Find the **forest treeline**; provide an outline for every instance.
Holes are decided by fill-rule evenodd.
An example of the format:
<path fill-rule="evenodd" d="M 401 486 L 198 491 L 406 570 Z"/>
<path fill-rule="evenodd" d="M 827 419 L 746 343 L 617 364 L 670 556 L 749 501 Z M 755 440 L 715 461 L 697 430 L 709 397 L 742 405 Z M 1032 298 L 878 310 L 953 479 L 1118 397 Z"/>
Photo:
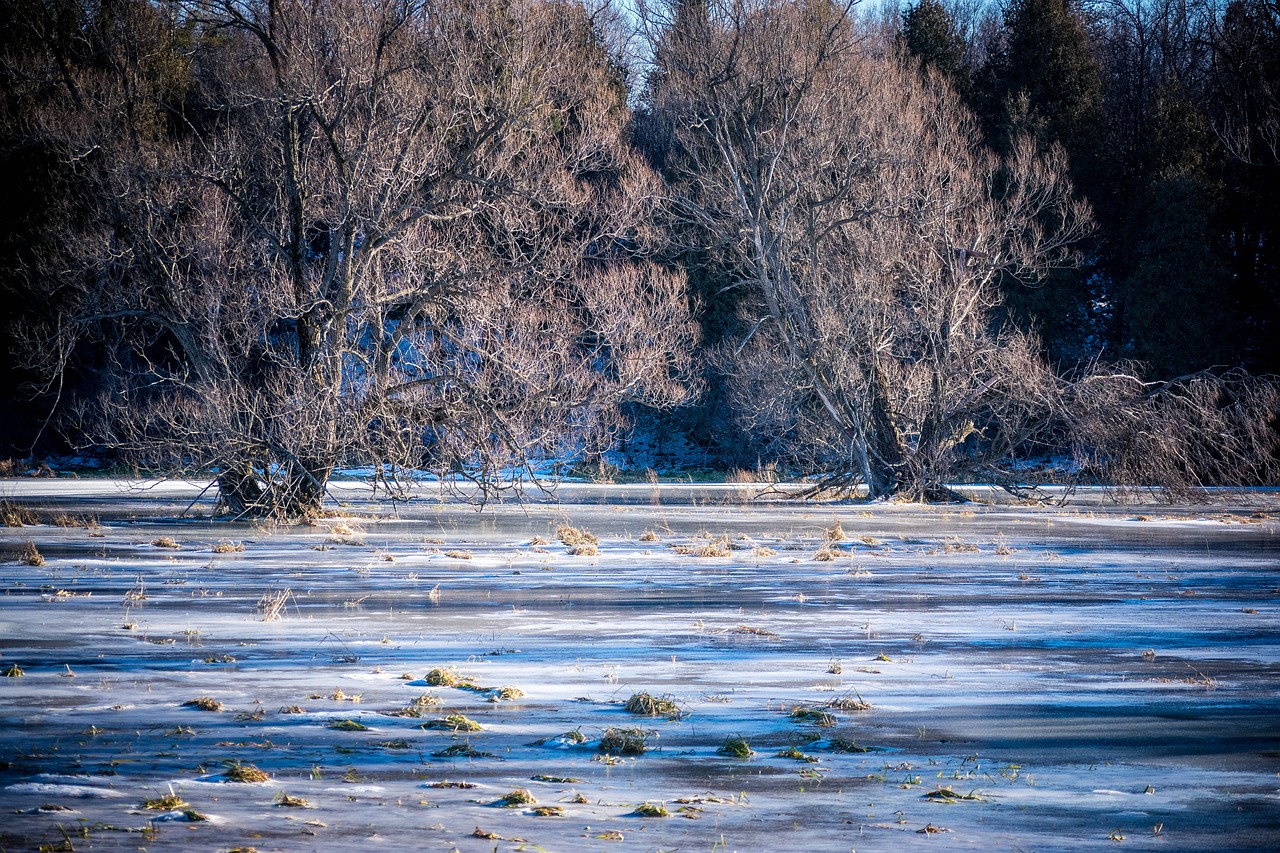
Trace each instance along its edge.
<path fill-rule="evenodd" d="M 1018 484 L 1029 458 L 1068 456 L 1083 475 L 1183 494 L 1204 485 L 1276 482 L 1280 464 L 1277 322 L 1280 317 L 1280 7 L 1272 0 L 1009 0 L 921 0 L 902 9 L 802 0 L 685 0 L 624 6 L 597 0 L 0 0 L 0 157 L 10 201 L 0 211 L 8 443 L 14 455 L 64 446 L 165 472 L 215 471 L 222 503 L 233 513 L 313 513 L 335 468 L 362 464 L 387 481 L 422 467 L 493 490 L 531 476 L 545 460 L 596 460 L 632 430 L 673 435 L 725 468 L 769 464 L 873 495 L 940 500 L 958 478 Z"/>

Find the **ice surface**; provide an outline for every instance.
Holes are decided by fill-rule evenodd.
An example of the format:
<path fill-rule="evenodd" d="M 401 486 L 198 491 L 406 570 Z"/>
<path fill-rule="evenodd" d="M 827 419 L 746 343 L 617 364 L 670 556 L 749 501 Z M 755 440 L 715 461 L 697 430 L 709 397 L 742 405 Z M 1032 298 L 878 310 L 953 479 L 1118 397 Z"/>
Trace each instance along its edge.
<path fill-rule="evenodd" d="M 1280 845 L 1280 495 L 1268 491 L 1213 507 L 1117 507 L 1089 492 L 1064 508 L 748 502 L 748 486 L 564 486 L 554 500 L 473 510 L 429 489 L 407 504 L 371 503 L 359 483 L 335 485 L 347 513 L 313 527 L 283 528 L 210 521 L 208 494 L 182 515 L 206 484 L 22 480 L 0 484 L 0 496 L 45 513 L 92 517 L 99 526 L 0 528 L 0 670 L 17 664 L 23 676 L 0 679 L 0 849 L 30 849 L 71 840 L 76 849 L 441 850 L 1048 850 L 1096 848 L 1123 834 L 1122 850 L 1274 849 Z M 646 731 L 647 753 L 604 758 L 597 748 L 610 727 Z M 634 717 L 622 705 L 636 691 L 675 700 L 679 719 Z M 598 556 L 572 556 L 554 535 L 564 522 L 600 536 Z M 493 804 L 519 787 L 563 817 Z M 459 713 L 483 726 L 473 734 L 420 726 Z M 742 736 L 756 753 L 746 760 L 717 753 L 728 737 Z M 684 553 L 725 535 L 733 550 L 722 558 Z M 268 772 L 268 782 L 231 782 L 235 763 Z M 264 595 L 287 592 L 276 621 L 264 621 Z M 435 668 L 451 672 L 473 688 L 429 685 Z M 142 803 L 173 791 L 187 806 L 147 810 Z M 17 561 L 29 540 L 47 560 L 37 568 Z M 672 817 L 637 817 L 640 803 L 664 803 Z M 847 537 L 815 559 L 836 519 Z M 833 715 L 831 728 L 792 714 L 796 708 Z M 490 702 L 493 688 L 518 687 L 522 697 Z M 219 712 L 184 705 L 202 696 L 223 703 Z M 308 805 L 282 806 L 281 791 Z"/>

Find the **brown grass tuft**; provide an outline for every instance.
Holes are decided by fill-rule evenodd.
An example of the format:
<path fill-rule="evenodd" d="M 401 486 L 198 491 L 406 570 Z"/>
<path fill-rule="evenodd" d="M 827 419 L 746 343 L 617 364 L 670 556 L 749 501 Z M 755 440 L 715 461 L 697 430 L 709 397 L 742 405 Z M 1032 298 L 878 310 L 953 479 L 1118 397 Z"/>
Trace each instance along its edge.
<path fill-rule="evenodd" d="M 599 545 L 599 538 L 587 531 L 580 530 L 568 525 L 562 525 L 557 528 L 556 535 L 561 541 L 565 545 L 570 547 L 584 545 Z"/>
<path fill-rule="evenodd" d="M 34 512 L 19 504 L 5 500 L 0 502 L 0 526 L 13 527 L 33 526 L 39 524 L 39 518 Z"/>
<path fill-rule="evenodd" d="M 236 760 L 229 760 L 224 762 L 225 774 L 229 781 L 240 783 L 258 783 L 267 781 L 269 776 L 254 765 L 240 762 Z"/>
<path fill-rule="evenodd" d="M 40 553 L 32 541 L 27 541 L 19 552 L 18 556 L 19 562 L 27 566 L 36 567 L 44 566 L 46 561 Z"/>

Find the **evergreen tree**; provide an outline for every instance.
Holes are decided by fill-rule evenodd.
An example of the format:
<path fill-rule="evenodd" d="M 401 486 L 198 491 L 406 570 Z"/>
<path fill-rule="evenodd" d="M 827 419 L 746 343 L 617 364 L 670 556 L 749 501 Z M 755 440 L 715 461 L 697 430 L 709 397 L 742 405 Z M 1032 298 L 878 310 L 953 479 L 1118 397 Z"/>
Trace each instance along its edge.
<path fill-rule="evenodd" d="M 1008 152 L 1010 141 L 1020 134 L 1032 137 L 1043 151 L 1060 144 L 1068 154 L 1072 179 L 1077 191 L 1092 202 L 1104 187 L 1101 106 L 1102 84 L 1099 65 L 1091 53 L 1084 25 L 1071 0 L 1015 0 L 1004 12 L 1003 28 L 980 73 L 976 103 L 989 145 L 997 151 Z M 1089 357 L 1087 342 L 1093 332 L 1089 309 L 1097 294 L 1089 282 L 1096 272 L 1089 263 L 1079 270 L 1058 270 L 1034 289 L 1012 280 L 1006 282 L 1006 306 L 1017 323 L 1037 328 L 1051 357 L 1061 363 Z M 1097 259 L 1097 245 L 1086 248 L 1086 257 Z"/>
<path fill-rule="evenodd" d="M 971 90 L 969 72 L 965 59 L 967 47 L 955 17 L 939 0 L 921 0 L 903 13 L 900 46 L 908 55 L 918 59 L 923 67 L 935 69 L 946 77 L 961 95 L 967 98 Z"/>

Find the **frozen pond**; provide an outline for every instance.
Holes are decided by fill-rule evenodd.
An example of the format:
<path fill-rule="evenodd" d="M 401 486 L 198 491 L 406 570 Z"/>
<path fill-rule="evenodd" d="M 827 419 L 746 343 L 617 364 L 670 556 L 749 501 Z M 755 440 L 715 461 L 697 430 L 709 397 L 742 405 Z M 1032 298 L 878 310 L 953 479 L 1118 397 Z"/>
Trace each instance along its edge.
<path fill-rule="evenodd" d="M 773 851 L 1150 849 L 1155 850 L 1276 850 L 1280 840 L 1280 495 L 1265 492 L 1210 508 L 1116 506 L 1096 498 L 1063 508 L 742 502 L 746 487 L 564 486 L 557 502 L 470 508 L 432 494 L 399 507 L 369 501 L 358 487 L 338 488 L 346 512 L 313 527 L 273 528 L 210 521 L 196 485 L 57 480 L 0 482 L 0 499 L 35 511 L 44 524 L 0 528 L 0 668 L 14 675 L 0 680 L 0 849 L 139 850 Z M 567 525 L 598 537 L 599 545 L 566 546 L 556 532 Z M 655 717 L 627 710 L 637 693 L 658 699 Z M 251 765 L 266 781 L 232 781 Z"/>

